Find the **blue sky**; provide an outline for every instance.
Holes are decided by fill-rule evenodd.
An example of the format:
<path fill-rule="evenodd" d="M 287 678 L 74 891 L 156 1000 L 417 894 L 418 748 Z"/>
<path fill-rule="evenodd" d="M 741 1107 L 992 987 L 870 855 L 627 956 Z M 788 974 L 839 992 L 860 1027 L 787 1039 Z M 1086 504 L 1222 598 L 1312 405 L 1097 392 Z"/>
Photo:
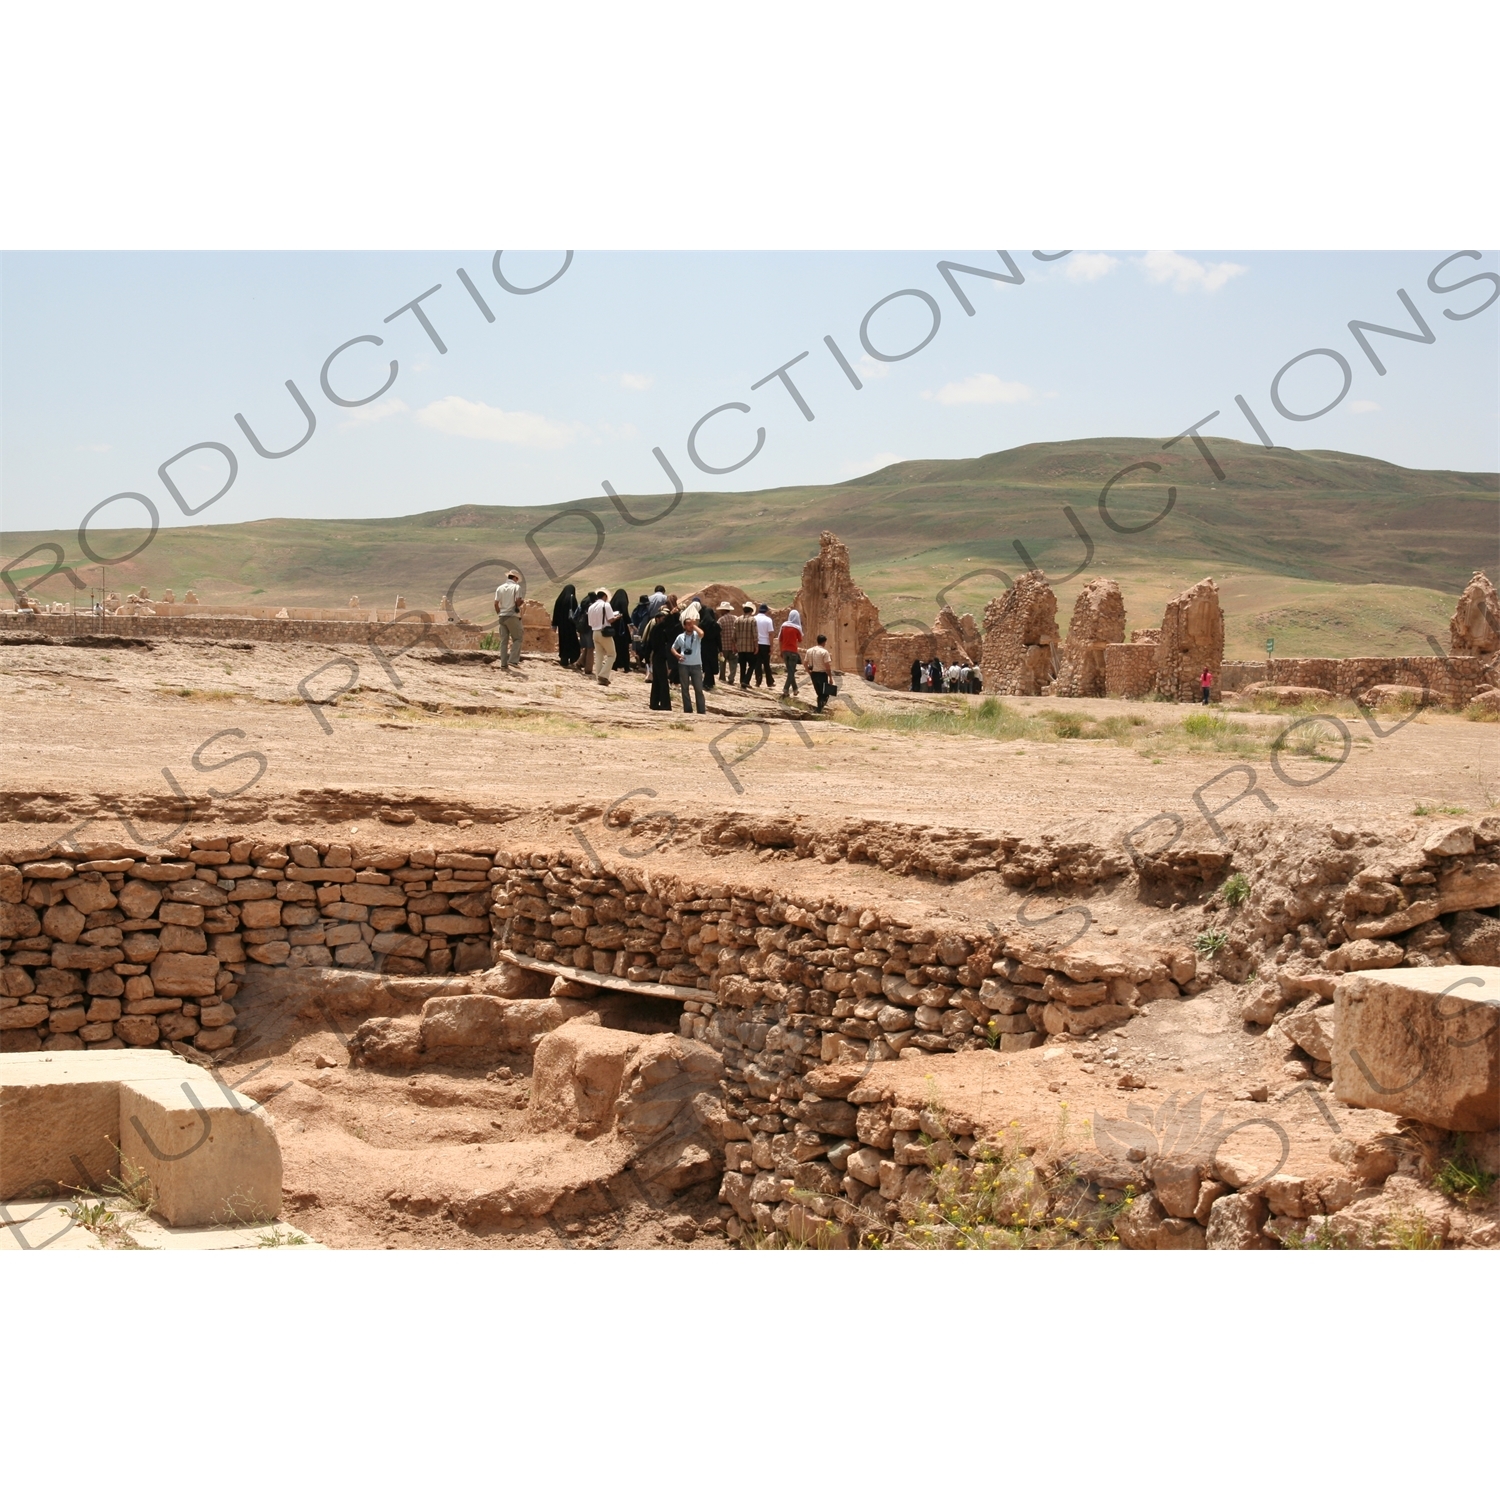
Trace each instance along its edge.
<path fill-rule="evenodd" d="M 492 252 L 10 253 L 0 259 L 0 494 L 6 530 L 72 527 L 107 495 L 134 490 L 152 497 L 164 525 L 187 524 L 156 468 L 193 443 L 225 443 L 240 462 L 234 486 L 191 521 L 400 515 L 462 504 L 552 503 L 600 494 L 604 479 L 622 493 L 661 491 L 658 444 L 690 488 L 732 490 L 842 480 L 900 458 L 965 458 L 1033 441 L 1117 435 L 1168 437 L 1217 408 L 1204 433 L 1255 440 L 1233 397 L 1242 392 L 1278 444 L 1360 452 L 1412 467 L 1497 469 L 1497 306 L 1460 321 L 1496 288 L 1485 280 L 1445 296 L 1428 290 L 1428 273 L 1453 252 L 1078 251 L 1053 262 L 1012 250 L 1024 285 L 957 278 L 976 311 L 969 317 L 936 267 L 941 258 L 1004 271 L 995 250 L 928 252 L 579 252 L 552 286 L 524 297 L 504 291 L 492 273 Z M 1268 388 L 1281 365 L 1309 348 L 1337 349 L 1353 369 L 1349 394 L 1325 417 L 1296 423 L 1277 416 Z M 941 314 L 936 334 L 911 358 L 880 363 L 861 348 L 860 321 L 881 298 L 912 288 L 929 294 Z M 927 303 L 906 295 L 873 314 L 868 337 L 884 353 L 912 347 L 933 327 Z M 1313 411 L 1337 395 L 1342 378 L 1334 361 L 1317 355 L 1287 375 L 1280 394 L 1290 410 Z M 1412 328 L 1396 290 L 1405 289 L 1437 338 L 1429 345 L 1372 336 L 1388 374 L 1378 375 L 1346 326 L 1351 319 Z M 219 453 L 199 450 L 170 469 L 190 505 L 207 500 L 227 474 Z M 391 389 L 364 407 L 339 408 L 320 390 L 320 367 L 336 346 L 365 333 L 385 339 L 341 354 L 330 379 L 348 397 L 373 391 L 399 363 Z M 301 438 L 306 423 L 284 387 L 293 379 L 318 419 L 314 437 L 286 459 L 258 458 L 233 419 L 239 411 L 272 450 Z M 719 468 L 743 458 L 763 426 L 765 443 L 750 464 L 720 476 L 695 468 L 686 447 L 689 430 L 710 409 L 739 400 L 753 409 L 723 413 L 702 429 L 699 456 Z M 507 253 L 500 269 L 517 286 L 545 280 L 562 265 L 562 253 Z M 441 354 L 409 311 L 387 325 L 385 316 L 439 283 L 423 306 L 448 350 Z M 750 387 L 805 350 L 790 374 L 816 418 L 808 422 L 780 381 Z M 1500 270 L 1500 257 L 1452 262 L 1439 282 Z M 96 525 L 137 525 L 141 507 L 118 501 Z M 857 392 L 823 345 L 833 336 L 864 382 Z M 455 273 L 462 266 L 495 316 L 488 323 Z"/>

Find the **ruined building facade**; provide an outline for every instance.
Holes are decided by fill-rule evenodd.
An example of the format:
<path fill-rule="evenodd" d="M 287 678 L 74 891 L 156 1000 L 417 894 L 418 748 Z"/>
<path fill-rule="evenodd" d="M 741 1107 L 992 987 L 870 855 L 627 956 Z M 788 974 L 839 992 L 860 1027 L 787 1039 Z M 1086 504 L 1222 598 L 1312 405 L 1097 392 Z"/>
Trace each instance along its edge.
<path fill-rule="evenodd" d="M 800 588 L 792 605 L 800 611 L 805 644 L 812 644 L 819 633 L 826 635 L 835 671 L 859 673 L 875 639 L 884 633 L 877 607 L 852 579 L 848 549 L 832 531 L 822 532 L 818 554 L 804 566 Z"/>
<path fill-rule="evenodd" d="M 1057 600 L 1040 569 L 1022 574 L 1002 597 L 990 601 L 985 611 L 981 673 L 986 692 L 1013 695 L 1037 695 L 1046 690 L 1053 680 L 1053 654 L 1059 638 L 1056 621 Z"/>
<path fill-rule="evenodd" d="M 1079 595 L 1074 607 L 1055 687 L 1058 697 L 1098 697 L 1106 694 L 1106 647 L 1125 640 L 1125 605 L 1120 587 L 1114 580 L 1099 578 L 1089 583 Z"/>
<path fill-rule="evenodd" d="M 1213 696 L 1217 699 L 1224 647 L 1224 617 L 1213 578 L 1207 578 L 1168 601 L 1156 650 L 1156 698 L 1166 701 L 1187 702 L 1196 700 L 1200 695 L 1199 680 L 1205 668 L 1214 674 Z"/>

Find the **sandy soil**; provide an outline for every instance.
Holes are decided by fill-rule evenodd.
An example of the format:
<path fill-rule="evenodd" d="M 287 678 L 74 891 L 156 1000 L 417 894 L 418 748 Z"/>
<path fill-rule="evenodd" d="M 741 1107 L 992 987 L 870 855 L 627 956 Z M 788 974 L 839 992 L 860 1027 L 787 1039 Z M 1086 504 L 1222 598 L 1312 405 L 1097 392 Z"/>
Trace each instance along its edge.
<path fill-rule="evenodd" d="M 103 799 L 150 799 L 169 817 L 175 799 L 163 766 L 191 799 L 212 793 L 225 818 L 239 824 L 280 802 L 298 813 L 345 821 L 335 791 L 427 793 L 459 818 L 609 801 L 643 785 L 655 789 L 658 803 L 687 811 L 730 807 L 864 816 L 1033 833 L 1058 822 L 1103 816 L 1132 822 L 1167 809 L 1202 827 L 1193 793 L 1244 756 L 1128 749 L 1106 741 L 1000 741 L 968 736 L 877 733 L 851 728 L 846 711 L 809 724 L 806 709 L 785 711 L 775 691 L 719 688 L 706 718 L 650 712 L 640 675 L 617 676 L 607 688 L 545 660 L 529 660 L 513 675 L 479 664 L 389 660 L 399 690 L 367 649 L 349 648 L 360 681 L 324 714 L 327 734 L 298 694 L 328 695 L 352 675 L 327 649 L 257 645 L 247 652 L 204 643 L 168 643 L 148 653 L 28 645 L 0 651 L 0 689 L 7 702 L 7 774 L 0 819 L 58 821 Z M 1253 759 L 1260 789 L 1287 815 L 1368 821 L 1404 817 L 1419 803 L 1486 810 L 1500 792 L 1495 728 L 1426 712 L 1412 723 L 1381 719 L 1382 738 L 1357 714 L 1347 721 L 1352 745 L 1345 764 L 1313 786 L 1291 786 L 1277 776 L 1264 750 Z M 893 693 L 848 680 L 842 702 L 896 708 L 955 701 Z M 1182 718 L 1184 705 L 1128 704 L 1150 727 Z M 1243 776 L 1200 793 L 1211 811 L 1245 788 Z M 1283 760 L 1281 769 L 1298 782 L 1324 774 L 1329 766 Z M 1252 795 L 1222 816 L 1225 823 L 1270 811 Z M 1081 705 L 1053 699 L 1011 699 L 1026 713 Z M 1284 721 L 1245 713 L 1235 721 L 1271 733 Z M 264 755 L 266 769 L 252 787 L 231 798 L 257 770 L 246 752 Z M 734 729 L 734 718 L 769 717 L 764 744 L 757 726 Z M 743 789 L 737 790 L 709 748 L 728 729 L 715 748 Z"/>

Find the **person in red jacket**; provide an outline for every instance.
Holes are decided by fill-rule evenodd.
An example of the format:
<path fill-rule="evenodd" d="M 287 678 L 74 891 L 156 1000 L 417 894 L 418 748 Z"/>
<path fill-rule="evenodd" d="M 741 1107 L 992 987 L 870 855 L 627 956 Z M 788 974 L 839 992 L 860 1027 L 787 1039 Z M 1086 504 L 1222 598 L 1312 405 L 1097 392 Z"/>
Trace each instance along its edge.
<path fill-rule="evenodd" d="M 779 631 L 779 645 L 785 670 L 785 676 L 781 695 L 784 699 L 799 692 L 796 677 L 796 669 L 801 660 L 800 649 L 803 634 L 799 611 L 793 608 Z"/>
<path fill-rule="evenodd" d="M 1211 669 L 1205 668 L 1200 677 L 1201 701 L 1205 706 L 1210 703 L 1213 680 Z"/>

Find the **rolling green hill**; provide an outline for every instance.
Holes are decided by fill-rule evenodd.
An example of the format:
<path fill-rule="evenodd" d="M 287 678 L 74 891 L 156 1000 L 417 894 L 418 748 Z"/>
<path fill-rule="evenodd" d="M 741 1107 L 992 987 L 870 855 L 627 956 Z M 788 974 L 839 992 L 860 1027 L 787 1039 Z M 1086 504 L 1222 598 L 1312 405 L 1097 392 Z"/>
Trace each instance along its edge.
<path fill-rule="evenodd" d="M 638 592 L 658 580 L 677 590 L 726 580 L 773 601 L 788 601 L 823 529 L 849 545 L 856 579 L 877 601 L 887 622 L 931 622 L 939 592 L 967 573 L 990 570 L 948 591 L 955 608 L 977 610 L 1023 567 L 1016 541 L 1056 580 L 1084 562 L 1085 546 L 1062 509 L 1069 506 L 1091 540 L 1094 555 L 1074 579 L 1056 584 L 1064 621 L 1080 586 L 1094 576 L 1116 577 L 1125 591 L 1131 629 L 1156 624 L 1167 597 L 1207 574 L 1221 584 L 1231 657 L 1259 654 L 1271 634 L 1278 654 L 1425 654 L 1429 633 L 1445 645 L 1454 598 L 1477 568 L 1496 576 L 1500 475 L 1408 469 L 1362 456 L 1325 451 L 1271 450 L 1215 438 L 1210 445 L 1224 476 L 1217 479 L 1187 439 L 1164 451 L 1158 439 L 1106 438 L 1025 446 L 969 460 L 908 461 L 841 484 L 722 494 L 689 493 L 662 525 L 628 526 L 603 495 L 564 508 L 590 508 L 605 527 L 604 546 L 574 582 Z M 500 557 L 525 569 L 530 593 L 550 601 L 557 590 L 527 544 L 526 534 L 558 508 L 464 506 L 445 511 L 371 520 L 275 520 L 164 529 L 149 549 L 108 575 L 111 588 L 196 589 L 206 603 L 344 604 L 351 593 L 386 606 L 402 593 L 411 607 L 434 605 L 453 579 L 476 563 Z M 564 576 L 588 555 L 597 533 L 582 515 L 556 522 L 535 538 L 555 573 Z M 5 535 L 5 558 L 52 540 L 88 579 L 99 569 L 82 563 L 71 532 Z M 1166 505 L 1166 486 L 1177 489 L 1172 511 L 1150 529 L 1119 531 L 1100 516 L 1100 488 L 1118 470 L 1147 463 L 1112 486 L 1107 510 L 1116 527 L 1142 527 Z M 498 577 L 494 568 L 476 572 L 459 591 L 459 605 L 477 619 Z M 94 550 L 116 555 L 130 550 L 142 533 L 93 533 Z M 654 517 L 672 497 L 624 497 L 633 515 Z M 66 581 L 53 577 L 42 596 L 65 597 Z M 21 569 L 18 583 L 45 570 Z"/>

